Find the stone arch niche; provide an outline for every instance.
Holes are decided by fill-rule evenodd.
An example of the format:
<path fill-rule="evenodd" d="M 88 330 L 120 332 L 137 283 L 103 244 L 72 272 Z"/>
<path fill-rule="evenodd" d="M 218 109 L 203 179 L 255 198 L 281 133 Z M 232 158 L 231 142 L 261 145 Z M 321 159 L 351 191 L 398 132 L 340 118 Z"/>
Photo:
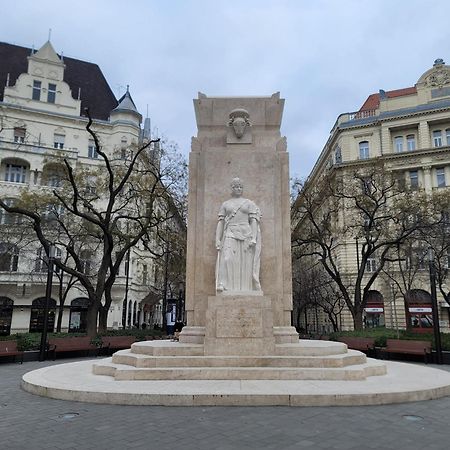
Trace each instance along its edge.
<path fill-rule="evenodd" d="M 430 293 L 421 289 L 412 289 L 407 291 L 404 298 L 405 300 L 406 325 L 408 330 L 419 333 L 431 333 L 433 330 L 432 303 L 432 299 Z"/>

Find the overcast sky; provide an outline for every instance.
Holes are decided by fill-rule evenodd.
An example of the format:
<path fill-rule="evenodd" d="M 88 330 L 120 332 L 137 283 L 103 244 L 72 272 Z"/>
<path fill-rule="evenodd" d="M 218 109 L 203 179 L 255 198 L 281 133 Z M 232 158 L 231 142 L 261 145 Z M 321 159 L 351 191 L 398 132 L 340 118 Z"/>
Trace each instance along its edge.
<path fill-rule="evenodd" d="M 170 139 L 177 142 L 183 154 L 189 153 L 191 136 L 197 134 L 192 101 L 200 90 L 207 95 L 269 95 L 279 90 L 286 101 L 281 133 L 287 136 L 291 162 L 291 174 L 306 178 L 324 145 L 339 113 L 358 110 L 368 95 L 381 89 L 390 90 L 414 85 L 422 73 L 431 67 L 436 57 L 450 63 L 450 2 L 446 0 L 294 0 L 290 1 L 242 0 L 238 1 L 206 0 L 108 0 L 46 1 L 22 0 L 1 8 L 0 41 L 38 48 L 48 39 L 48 29 L 52 28 L 51 41 L 56 50 L 67 56 L 98 63 L 117 98 L 123 94 L 127 83 L 140 112 L 145 116 L 147 105 L 153 126 Z"/>

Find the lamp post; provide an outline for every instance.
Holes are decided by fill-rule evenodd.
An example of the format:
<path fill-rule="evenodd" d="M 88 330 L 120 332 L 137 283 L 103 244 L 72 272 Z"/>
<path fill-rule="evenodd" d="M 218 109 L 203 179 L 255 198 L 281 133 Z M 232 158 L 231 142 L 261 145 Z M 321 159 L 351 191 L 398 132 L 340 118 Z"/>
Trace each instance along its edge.
<path fill-rule="evenodd" d="M 184 286 L 184 282 L 180 280 L 179 285 L 179 292 L 177 310 L 177 314 L 176 321 L 179 322 L 184 322 L 184 303 L 183 298 Z"/>
<path fill-rule="evenodd" d="M 391 318 L 392 316 L 392 309 L 393 311 L 395 323 L 395 327 L 397 335 L 397 339 L 399 339 L 400 335 L 399 330 L 397 313 L 396 300 L 395 283 L 393 282 L 391 282 L 391 289 L 393 301 L 393 306 L 391 309 Z"/>
<path fill-rule="evenodd" d="M 442 356 L 442 352 L 440 332 L 439 319 L 437 299 L 436 284 L 436 271 L 434 261 L 434 252 L 430 247 L 428 250 L 428 257 L 430 277 L 431 296 L 432 300 L 432 306 L 433 326 L 435 343 L 437 359 L 437 364 L 443 364 Z"/>
<path fill-rule="evenodd" d="M 52 244 L 50 244 L 49 249 L 47 272 L 46 293 L 45 300 L 44 313 L 43 330 L 42 330 L 40 346 L 39 361 L 44 361 L 46 356 L 47 335 L 48 321 L 49 306 L 51 295 L 52 290 L 53 268 L 54 260 L 56 252 L 56 247 Z"/>

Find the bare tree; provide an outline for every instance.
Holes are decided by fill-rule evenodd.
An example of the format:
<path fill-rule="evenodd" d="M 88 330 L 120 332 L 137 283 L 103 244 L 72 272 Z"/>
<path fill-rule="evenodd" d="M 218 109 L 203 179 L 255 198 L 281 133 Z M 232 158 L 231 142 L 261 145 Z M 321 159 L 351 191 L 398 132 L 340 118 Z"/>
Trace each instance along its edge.
<path fill-rule="evenodd" d="M 353 318 L 355 329 L 363 329 L 363 313 L 368 293 L 388 261 L 392 259 L 392 251 L 421 230 L 428 229 L 431 221 L 426 214 L 421 213 L 427 204 L 425 194 L 419 192 L 403 191 L 398 188 L 396 181 L 391 174 L 384 171 L 381 165 L 367 165 L 348 174 L 333 171 L 325 177 L 312 189 L 306 182 L 293 208 L 293 216 L 297 223 L 293 236 L 293 243 L 297 250 L 298 258 L 319 261 L 328 275 L 336 284 Z M 355 269 L 344 267 L 350 246 L 356 249 L 356 260 L 353 264 Z"/>
<path fill-rule="evenodd" d="M 106 330 L 107 316 L 113 297 L 113 287 L 121 265 L 129 249 L 140 246 L 151 253 L 155 250 L 149 244 L 166 222 L 176 215 L 177 203 L 184 201 L 183 187 L 186 177 L 186 165 L 180 156 L 161 147 L 159 139 L 146 142 L 142 145 L 131 147 L 120 153 L 102 146 L 88 111 L 89 120 L 86 129 L 94 142 L 100 164 L 96 167 L 73 167 L 68 159 L 62 159 L 63 177 L 59 187 L 43 193 L 32 190 L 24 191 L 16 204 L 10 205 L 0 198 L 0 206 L 8 212 L 21 215 L 25 224 L 33 231 L 48 256 L 52 243 L 62 250 L 64 257 L 55 261 L 55 266 L 74 279 L 84 290 L 89 300 L 87 315 L 87 331 L 90 336 L 97 332 L 97 317 L 99 317 L 99 331 Z"/>

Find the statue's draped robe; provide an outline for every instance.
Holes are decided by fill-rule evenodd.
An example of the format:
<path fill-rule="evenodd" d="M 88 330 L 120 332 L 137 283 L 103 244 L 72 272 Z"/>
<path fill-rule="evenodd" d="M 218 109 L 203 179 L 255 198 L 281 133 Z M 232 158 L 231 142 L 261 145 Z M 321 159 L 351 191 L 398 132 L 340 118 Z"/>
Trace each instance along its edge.
<path fill-rule="evenodd" d="M 224 225 L 221 246 L 217 259 L 216 276 L 216 289 L 221 290 L 236 292 L 260 290 L 259 276 L 260 264 L 261 241 L 260 236 L 260 220 L 261 216 L 260 211 L 256 204 L 250 200 L 246 199 L 239 199 L 239 202 L 228 200 L 221 205 L 218 216 L 220 220 L 224 220 Z M 256 245 L 251 245 L 253 237 L 250 222 L 251 218 L 256 220 Z M 238 217 L 244 215 L 248 218 L 244 221 L 235 218 L 239 210 Z"/>

